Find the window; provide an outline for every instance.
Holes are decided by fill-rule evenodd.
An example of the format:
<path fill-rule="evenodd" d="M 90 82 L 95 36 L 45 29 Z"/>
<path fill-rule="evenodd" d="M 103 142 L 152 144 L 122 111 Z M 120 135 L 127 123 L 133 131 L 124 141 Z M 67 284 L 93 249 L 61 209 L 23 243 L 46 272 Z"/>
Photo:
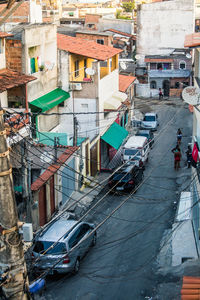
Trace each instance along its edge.
<path fill-rule="evenodd" d="M 180 82 L 175 82 L 175 88 L 178 89 L 179 89 L 180 86 Z"/>
<path fill-rule="evenodd" d="M 156 81 L 151 81 L 150 86 L 151 89 L 156 89 L 157 85 L 156 86 Z"/>
<path fill-rule="evenodd" d="M 157 66 L 158 71 L 160 68 L 162 71 L 163 65 L 162 67 L 162 63 L 158 63 Z"/>
<path fill-rule="evenodd" d="M 171 63 L 164 63 L 163 65 L 163 69 L 166 70 L 172 69 L 171 68 Z"/>
<path fill-rule="evenodd" d="M 79 75 L 79 60 L 76 60 L 74 63 L 75 78 L 76 77 L 80 76 Z"/>
<path fill-rule="evenodd" d="M 154 63 L 150 63 L 150 70 L 156 70 L 156 65 L 158 64 Z"/>
<path fill-rule="evenodd" d="M 186 69 L 186 65 L 185 61 L 180 61 L 179 65 L 179 69 Z"/>
<path fill-rule="evenodd" d="M 0 54 L 4 53 L 3 52 L 3 39 L 0 39 Z"/>
<path fill-rule="evenodd" d="M 104 45 L 104 39 L 97 39 L 97 43 Z"/>
<path fill-rule="evenodd" d="M 84 59 L 84 77 L 87 78 L 86 70 L 87 68 L 87 59 Z"/>

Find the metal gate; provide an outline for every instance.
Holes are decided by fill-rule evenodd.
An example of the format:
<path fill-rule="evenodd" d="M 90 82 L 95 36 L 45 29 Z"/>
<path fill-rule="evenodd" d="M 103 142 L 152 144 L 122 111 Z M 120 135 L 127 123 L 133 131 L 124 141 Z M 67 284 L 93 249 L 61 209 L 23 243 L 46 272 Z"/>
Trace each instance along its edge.
<path fill-rule="evenodd" d="M 62 171 L 62 204 L 66 203 L 66 201 L 68 201 L 72 193 L 75 189 L 75 161 L 73 158 L 70 162 L 66 162 L 66 166 L 67 165 Z"/>

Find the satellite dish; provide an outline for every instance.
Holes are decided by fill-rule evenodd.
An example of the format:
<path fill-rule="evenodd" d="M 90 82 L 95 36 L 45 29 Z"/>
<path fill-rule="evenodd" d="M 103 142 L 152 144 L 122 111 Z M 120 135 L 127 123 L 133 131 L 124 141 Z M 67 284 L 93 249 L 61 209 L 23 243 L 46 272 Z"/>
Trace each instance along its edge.
<path fill-rule="evenodd" d="M 91 75 L 90 76 L 95 74 L 95 70 L 91 68 L 86 68 L 85 72 L 86 72 L 87 75 Z"/>
<path fill-rule="evenodd" d="M 135 59 L 138 60 L 142 57 L 138 54 L 136 56 L 135 54 Z"/>
<path fill-rule="evenodd" d="M 54 158 L 54 157 L 51 153 L 44 151 L 46 152 L 42 152 L 44 153 L 40 156 L 40 160 L 44 163 L 50 163 Z"/>
<path fill-rule="evenodd" d="M 120 67 L 124 70 L 128 69 L 127 68 L 126 64 L 124 64 L 126 63 L 122 61 L 121 63 L 120 61 Z"/>
<path fill-rule="evenodd" d="M 191 105 L 199 105 L 200 103 L 200 89 L 194 86 L 187 86 L 187 87 L 183 89 L 182 93 L 182 97 L 185 102 Z"/>
<path fill-rule="evenodd" d="M 190 55 L 192 54 L 187 53 L 186 56 L 189 60 L 192 56 Z"/>

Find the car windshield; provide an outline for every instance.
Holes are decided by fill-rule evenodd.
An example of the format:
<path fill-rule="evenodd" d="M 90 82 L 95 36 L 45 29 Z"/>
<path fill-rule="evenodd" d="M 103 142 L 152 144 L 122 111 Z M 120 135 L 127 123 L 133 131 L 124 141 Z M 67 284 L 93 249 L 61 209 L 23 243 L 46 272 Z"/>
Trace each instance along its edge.
<path fill-rule="evenodd" d="M 135 155 L 139 153 L 139 150 L 137 149 L 126 149 L 124 154 L 130 156 Z"/>
<path fill-rule="evenodd" d="M 145 116 L 144 119 L 144 121 L 155 121 L 155 116 Z"/>
<path fill-rule="evenodd" d="M 131 174 L 129 173 L 116 173 L 115 175 L 114 173 L 113 179 L 117 181 L 129 181 L 131 178 Z"/>
<path fill-rule="evenodd" d="M 147 133 L 138 133 L 137 136 L 143 136 L 149 138 L 149 134 Z"/>
<path fill-rule="evenodd" d="M 54 242 L 44 241 L 37 241 L 34 247 L 33 251 L 37 253 L 44 253 L 47 249 L 53 245 L 55 246 L 53 248 L 48 250 L 46 254 L 53 254 L 51 255 L 60 254 L 64 254 L 66 251 L 66 247 L 65 243 L 59 243 L 55 244 Z"/>

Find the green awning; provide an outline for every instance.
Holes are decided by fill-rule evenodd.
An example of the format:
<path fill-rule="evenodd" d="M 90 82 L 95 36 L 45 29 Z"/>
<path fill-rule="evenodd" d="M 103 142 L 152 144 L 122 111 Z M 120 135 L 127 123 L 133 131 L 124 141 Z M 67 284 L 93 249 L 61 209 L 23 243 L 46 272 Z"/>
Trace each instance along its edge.
<path fill-rule="evenodd" d="M 59 138 L 59 145 L 66 146 L 67 146 L 67 134 L 65 133 L 46 132 L 38 132 L 38 136 L 39 140 L 38 142 L 49 146 L 54 146 L 54 141 L 55 137 L 58 138 Z"/>
<path fill-rule="evenodd" d="M 41 97 L 36 99 L 29 103 L 29 106 L 33 112 L 45 112 L 61 103 L 70 97 L 70 94 L 67 92 L 59 88 L 58 88 L 48 93 Z"/>
<path fill-rule="evenodd" d="M 128 131 L 119 125 L 115 122 L 114 122 L 101 138 L 103 140 L 111 146 L 117 150 L 118 150 L 121 145 L 123 141 L 128 135 Z"/>

